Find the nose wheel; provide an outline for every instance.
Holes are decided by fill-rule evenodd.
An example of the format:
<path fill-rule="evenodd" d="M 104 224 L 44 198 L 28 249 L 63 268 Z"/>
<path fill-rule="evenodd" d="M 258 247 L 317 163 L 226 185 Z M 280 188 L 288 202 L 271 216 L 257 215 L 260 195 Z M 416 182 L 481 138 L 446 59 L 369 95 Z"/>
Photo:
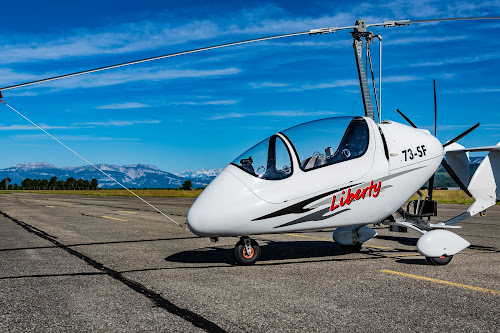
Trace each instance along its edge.
<path fill-rule="evenodd" d="M 435 265 L 447 265 L 451 260 L 453 256 L 452 255 L 448 256 L 444 255 L 440 257 L 426 257 L 426 259 L 430 264 Z"/>
<path fill-rule="evenodd" d="M 242 265 L 251 265 L 255 263 L 260 257 L 261 251 L 260 247 L 256 241 L 247 237 L 241 237 L 239 241 L 236 245 L 234 249 L 234 253 L 235 259 L 237 264 Z"/>

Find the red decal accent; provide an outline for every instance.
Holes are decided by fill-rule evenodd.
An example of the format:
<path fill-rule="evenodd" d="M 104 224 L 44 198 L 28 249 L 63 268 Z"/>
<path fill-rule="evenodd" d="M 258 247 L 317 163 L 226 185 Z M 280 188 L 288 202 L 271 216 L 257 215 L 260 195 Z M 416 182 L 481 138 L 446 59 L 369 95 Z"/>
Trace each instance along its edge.
<path fill-rule="evenodd" d="M 349 187 L 348 192 L 342 191 L 342 195 L 345 195 L 345 197 L 341 197 L 338 205 L 335 205 L 336 201 L 336 197 L 337 196 L 333 195 L 330 211 L 336 210 L 339 206 L 342 207 L 345 205 L 350 205 L 354 201 L 364 199 L 367 197 L 372 197 L 376 198 L 380 194 L 381 186 L 382 182 L 380 181 L 374 184 L 373 179 L 368 186 L 362 190 L 358 189 L 353 193 Z"/>
<path fill-rule="evenodd" d="M 357 200 L 361 199 L 361 189 L 358 189 L 355 194 L 355 200 Z"/>
<path fill-rule="evenodd" d="M 336 196 L 334 194 L 332 202 L 330 209 L 330 211 L 332 211 L 337 208 L 339 207 L 339 205 L 335 205 L 335 200 Z"/>
<path fill-rule="evenodd" d="M 355 196 L 352 192 L 351 194 L 351 190 L 349 188 L 348 191 L 346 198 L 347 198 L 346 203 L 346 204 L 350 204 L 355 198 Z"/>
<path fill-rule="evenodd" d="M 379 186 L 375 185 L 373 197 L 377 197 L 379 195 L 381 187 L 381 181 L 379 181 L 378 185 Z"/>

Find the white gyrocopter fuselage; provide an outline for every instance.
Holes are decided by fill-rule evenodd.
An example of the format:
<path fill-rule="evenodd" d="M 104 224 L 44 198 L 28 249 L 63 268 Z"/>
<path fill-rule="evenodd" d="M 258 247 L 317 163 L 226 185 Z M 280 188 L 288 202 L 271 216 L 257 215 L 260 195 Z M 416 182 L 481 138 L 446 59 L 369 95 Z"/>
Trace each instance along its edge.
<path fill-rule="evenodd" d="M 426 130 L 416 129 L 396 122 L 386 121 L 378 124 L 368 117 L 335 117 L 305 123 L 280 132 L 261 142 L 240 156 L 225 168 L 200 195 L 188 212 L 188 225 L 195 234 L 214 238 L 222 236 L 241 236 L 337 227 L 361 226 L 380 222 L 395 212 L 435 173 L 443 158 L 443 145 Z"/>

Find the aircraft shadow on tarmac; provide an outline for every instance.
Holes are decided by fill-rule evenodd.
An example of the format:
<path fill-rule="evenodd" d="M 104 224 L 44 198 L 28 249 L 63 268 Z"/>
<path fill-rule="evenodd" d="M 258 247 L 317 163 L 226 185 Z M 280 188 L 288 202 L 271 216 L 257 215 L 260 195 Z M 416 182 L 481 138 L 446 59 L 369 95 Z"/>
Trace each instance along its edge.
<path fill-rule="evenodd" d="M 352 255 L 343 251 L 338 244 L 332 242 L 318 241 L 301 241 L 275 242 L 267 240 L 266 242 L 260 241 L 262 253 L 259 262 L 274 261 L 283 261 L 297 259 L 304 259 L 305 263 L 311 260 L 318 261 L 344 261 L 353 260 L 376 259 L 384 257 L 387 254 L 401 253 L 402 256 L 406 252 L 413 252 L 408 250 L 375 250 L 367 248 L 363 248 L 360 253 L 363 254 L 370 254 L 371 256 L 365 256 L 361 257 Z M 194 264 L 221 263 L 234 264 L 233 248 L 223 247 L 209 247 L 201 249 L 179 252 L 164 259 L 169 262 L 186 263 Z"/>
<path fill-rule="evenodd" d="M 400 243 L 400 244 L 414 247 L 416 246 L 418 239 L 419 238 L 413 238 L 397 236 L 392 236 L 378 235 L 377 234 L 376 239 L 379 239 L 391 241 Z"/>

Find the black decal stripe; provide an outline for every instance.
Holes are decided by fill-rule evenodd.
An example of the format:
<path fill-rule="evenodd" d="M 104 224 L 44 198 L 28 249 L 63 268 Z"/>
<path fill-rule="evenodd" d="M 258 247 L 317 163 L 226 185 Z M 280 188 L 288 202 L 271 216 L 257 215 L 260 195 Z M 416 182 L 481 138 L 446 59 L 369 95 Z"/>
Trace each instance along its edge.
<path fill-rule="evenodd" d="M 343 191 L 343 190 L 360 185 L 360 183 L 357 184 L 354 184 L 341 188 L 336 189 L 319 195 L 313 197 L 298 203 L 277 211 L 258 218 L 253 219 L 252 221 L 256 221 L 276 217 L 291 214 L 299 214 L 307 212 L 315 208 L 303 208 L 313 202 L 337 192 Z"/>
<path fill-rule="evenodd" d="M 317 207 L 309 208 L 303 208 L 311 203 L 320 199 L 341 191 L 345 190 L 349 188 L 354 188 L 358 186 L 362 187 L 366 184 L 370 184 L 370 182 L 365 182 L 363 183 L 359 183 L 353 184 L 324 193 L 313 197 L 293 205 L 287 207 L 266 215 L 254 219 L 251 221 L 257 221 L 270 218 L 282 216 L 290 214 L 299 214 L 309 212 Z M 385 181 L 408 173 L 419 169 L 424 167 L 415 168 L 403 171 L 374 180 L 374 182 Z"/>
<path fill-rule="evenodd" d="M 328 208 L 324 208 L 326 209 L 323 209 L 308 215 L 287 223 L 274 227 L 275 229 L 297 224 L 308 222 L 314 222 L 324 220 L 334 216 L 345 212 L 350 210 L 350 208 L 340 210 L 330 215 L 326 216 L 323 215 L 327 213 L 328 213 L 330 209 Z"/>

